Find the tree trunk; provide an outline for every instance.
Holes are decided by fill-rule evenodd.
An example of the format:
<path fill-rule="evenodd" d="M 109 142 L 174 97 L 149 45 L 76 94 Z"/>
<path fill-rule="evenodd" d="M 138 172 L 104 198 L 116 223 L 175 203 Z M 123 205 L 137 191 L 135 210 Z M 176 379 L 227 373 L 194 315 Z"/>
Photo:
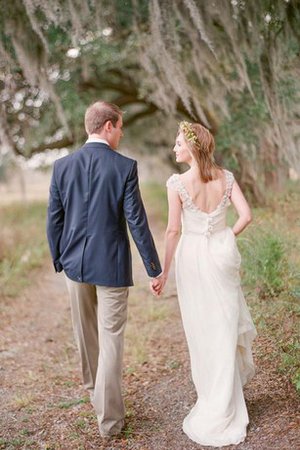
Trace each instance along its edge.
<path fill-rule="evenodd" d="M 250 197 L 250 201 L 254 204 L 258 206 L 266 206 L 266 197 L 262 189 L 262 183 L 258 183 L 259 174 L 255 165 L 252 161 L 247 158 L 240 152 L 236 152 L 235 155 L 237 159 L 239 165 L 240 171 L 237 176 L 237 180 L 243 192 Z"/>

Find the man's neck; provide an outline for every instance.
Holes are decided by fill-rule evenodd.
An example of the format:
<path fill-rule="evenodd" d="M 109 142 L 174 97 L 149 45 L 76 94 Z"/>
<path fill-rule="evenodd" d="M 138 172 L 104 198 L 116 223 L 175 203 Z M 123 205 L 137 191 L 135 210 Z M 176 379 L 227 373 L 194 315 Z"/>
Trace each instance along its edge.
<path fill-rule="evenodd" d="M 101 133 L 102 134 L 92 133 L 94 134 L 89 134 L 88 137 L 88 139 L 99 139 L 107 141 L 106 134 L 105 136 L 103 132 L 103 134 Z"/>
<path fill-rule="evenodd" d="M 109 142 L 104 137 L 100 137 L 100 135 L 94 134 L 90 135 L 88 135 L 88 138 L 86 142 L 89 143 L 93 142 L 104 143 L 110 146 Z"/>

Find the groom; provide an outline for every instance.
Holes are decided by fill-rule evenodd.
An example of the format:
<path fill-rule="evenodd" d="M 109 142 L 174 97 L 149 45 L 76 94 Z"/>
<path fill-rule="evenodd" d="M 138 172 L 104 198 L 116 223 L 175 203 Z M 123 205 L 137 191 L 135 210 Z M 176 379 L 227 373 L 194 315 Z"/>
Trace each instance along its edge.
<path fill-rule="evenodd" d="M 149 277 L 153 278 L 152 289 L 160 281 L 161 267 L 149 227 L 139 189 L 136 161 L 121 155 L 116 150 L 123 135 L 122 128 L 122 111 L 115 105 L 100 100 L 88 107 L 85 116 L 85 129 L 89 137 L 83 147 L 71 154 L 56 161 L 53 169 L 48 210 L 47 234 L 54 265 L 56 272 L 64 271 L 71 302 L 71 310 L 74 333 L 80 353 L 84 385 L 89 391 L 96 412 L 101 435 L 107 437 L 118 434 L 124 426 L 125 411 L 121 390 L 122 365 L 124 334 L 127 316 L 128 287 L 133 284 L 130 245 L 127 230 L 127 224 L 138 249 Z"/>

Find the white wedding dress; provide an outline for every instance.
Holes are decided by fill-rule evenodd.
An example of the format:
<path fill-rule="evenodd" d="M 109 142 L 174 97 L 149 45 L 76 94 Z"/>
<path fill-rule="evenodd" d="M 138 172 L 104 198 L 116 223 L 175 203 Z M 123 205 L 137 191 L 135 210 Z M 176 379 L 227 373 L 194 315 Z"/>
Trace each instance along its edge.
<path fill-rule="evenodd" d="M 234 179 L 232 172 L 225 170 L 226 188 L 223 198 L 215 210 L 210 213 L 203 212 L 193 203 L 178 174 L 172 175 L 167 182 L 168 187 L 177 191 L 182 201 L 182 233 L 176 252 L 176 278 L 179 303 L 190 355 L 192 376 L 196 388 L 198 400 L 183 422 L 183 429 L 190 439 L 200 444 L 218 447 L 242 442 L 245 438 L 247 425 L 249 421 L 242 388 L 254 376 L 254 368 L 251 347 L 256 331 L 246 304 L 240 285 L 239 269 L 241 260 L 233 231 L 226 224 L 226 212 L 229 205 L 232 186 Z"/>

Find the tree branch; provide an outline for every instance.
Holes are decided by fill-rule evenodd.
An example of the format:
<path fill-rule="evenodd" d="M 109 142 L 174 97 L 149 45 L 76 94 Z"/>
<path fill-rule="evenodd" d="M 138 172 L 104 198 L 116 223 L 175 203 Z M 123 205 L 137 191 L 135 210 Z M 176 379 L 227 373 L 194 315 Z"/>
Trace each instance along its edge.
<path fill-rule="evenodd" d="M 127 126 L 140 119 L 144 117 L 152 114 L 157 111 L 158 111 L 158 109 L 155 105 L 151 104 L 150 104 L 148 108 L 133 115 L 128 118 L 129 119 L 124 118 L 124 125 Z"/>
<path fill-rule="evenodd" d="M 118 73 L 117 69 L 115 72 L 111 70 L 106 72 L 106 76 L 105 79 L 100 77 L 96 79 L 87 79 L 79 81 L 78 86 L 79 90 L 94 89 L 100 91 L 107 89 L 108 90 L 112 90 L 122 93 L 120 94 L 132 95 L 137 97 L 138 91 L 133 80 L 131 80 L 127 76 L 128 84 L 124 83 L 124 79 L 126 75 L 122 73 L 118 74 L 119 80 L 114 80 L 109 76 Z"/>
<path fill-rule="evenodd" d="M 58 149 L 69 147 L 75 143 L 73 137 L 71 138 L 67 136 L 64 137 L 58 140 L 54 141 L 50 143 L 46 143 L 44 142 L 39 145 L 36 147 L 32 147 L 31 151 L 30 152 L 29 157 L 37 153 L 41 153 L 47 150 Z M 19 154 L 22 154 L 23 156 L 27 156 L 23 154 L 19 152 Z"/>

